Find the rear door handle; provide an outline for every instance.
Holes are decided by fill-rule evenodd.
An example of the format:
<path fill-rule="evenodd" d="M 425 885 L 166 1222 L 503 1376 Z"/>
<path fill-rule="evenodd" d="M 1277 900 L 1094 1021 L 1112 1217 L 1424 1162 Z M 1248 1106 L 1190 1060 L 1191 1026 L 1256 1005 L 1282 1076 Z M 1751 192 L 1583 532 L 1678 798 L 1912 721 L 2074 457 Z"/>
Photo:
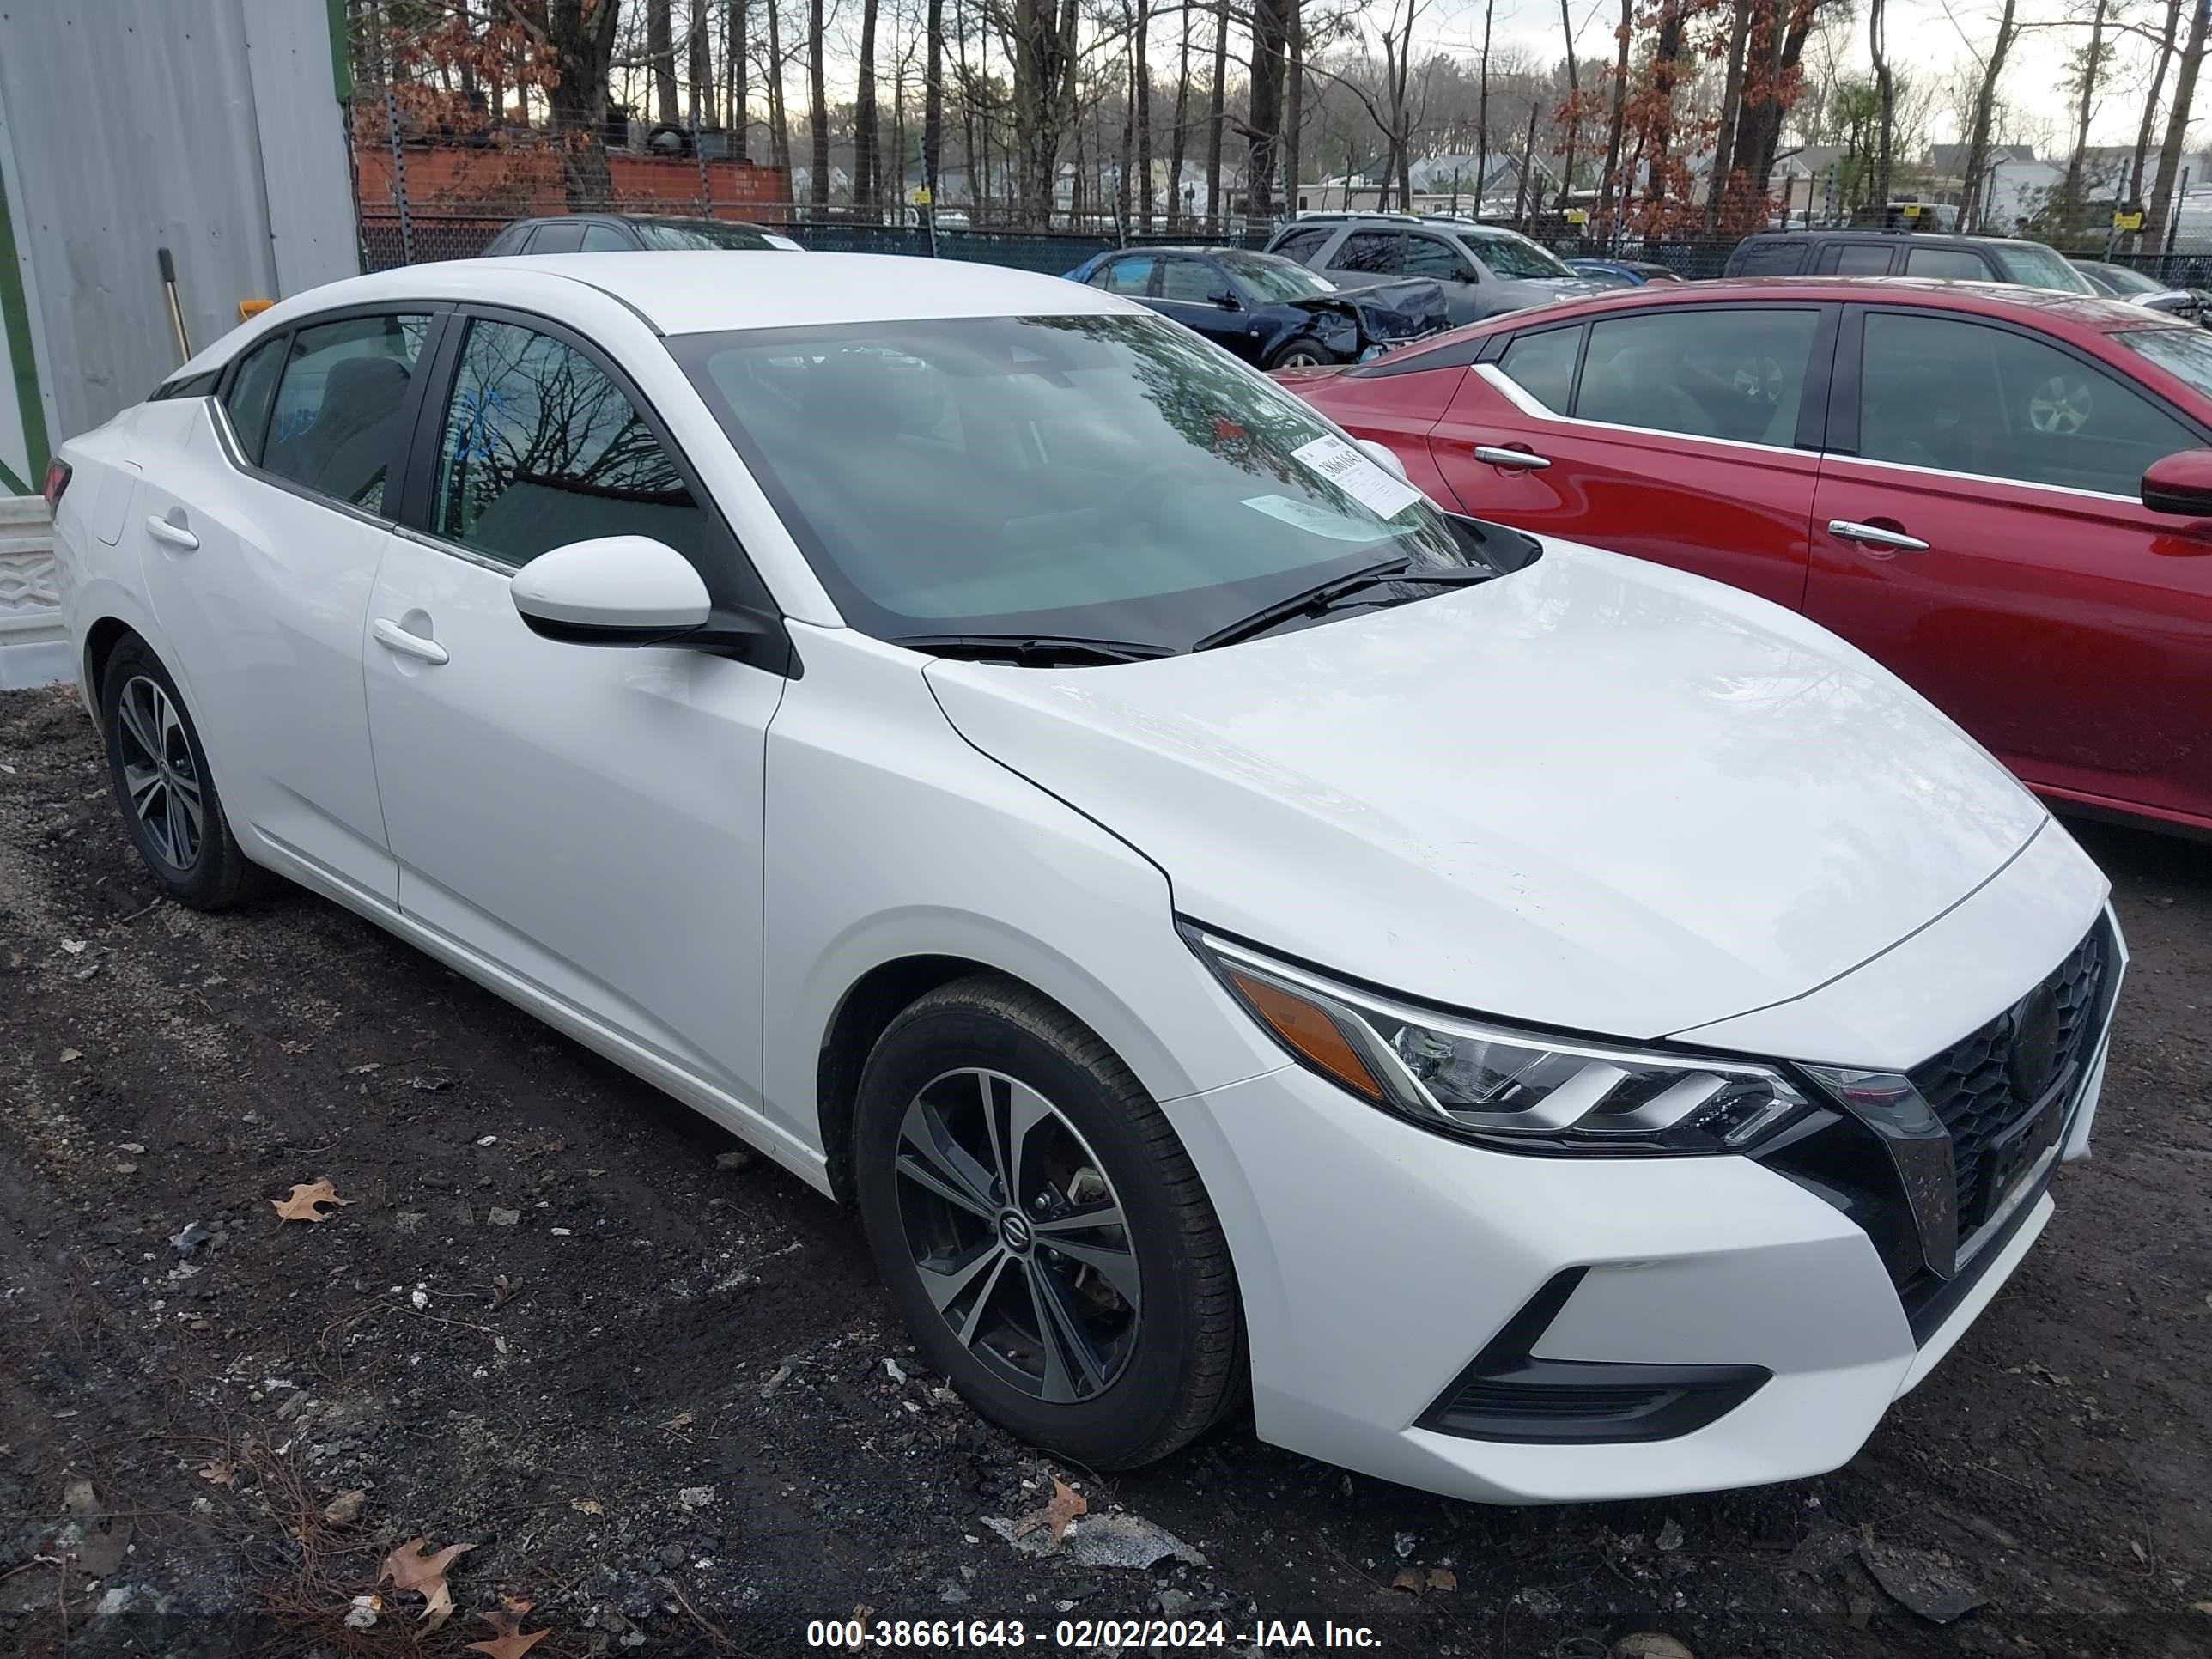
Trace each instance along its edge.
<path fill-rule="evenodd" d="M 1838 519 L 1829 521 L 1827 530 L 1832 536 L 1867 547 L 1893 551 L 1916 552 L 1929 550 L 1930 544 L 1899 531 L 1893 531 L 1877 526 Z"/>
<path fill-rule="evenodd" d="M 378 641 L 394 653 L 434 665 L 442 665 L 449 661 L 449 653 L 434 641 L 412 633 L 392 619 L 376 618 L 373 624 L 373 635 Z"/>
<path fill-rule="evenodd" d="M 147 521 L 148 532 L 156 540 L 185 551 L 196 550 L 199 545 L 199 538 L 189 528 L 160 515 L 149 515 Z"/>
<path fill-rule="evenodd" d="M 1473 452 L 1476 459 L 1492 465 L 1508 468 L 1533 471 L 1547 469 L 1552 464 L 1550 460 L 1524 450 L 1477 444 Z"/>

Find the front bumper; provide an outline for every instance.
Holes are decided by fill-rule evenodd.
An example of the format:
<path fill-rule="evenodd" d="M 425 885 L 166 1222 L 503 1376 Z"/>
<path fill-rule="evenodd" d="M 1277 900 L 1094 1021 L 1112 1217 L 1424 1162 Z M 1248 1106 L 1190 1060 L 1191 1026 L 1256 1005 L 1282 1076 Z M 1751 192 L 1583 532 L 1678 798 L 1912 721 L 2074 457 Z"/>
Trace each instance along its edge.
<path fill-rule="evenodd" d="M 1301 1068 L 1291 1066 L 1164 1106 L 1198 1164 L 1233 1248 L 1248 1318 L 1256 1419 L 1261 1437 L 1317 1458 L 1453 1497 L 1507 1504 L 1596 1501 L 1728 1488 L 1799 1478 L 1834 1468 L 1855 1455 L 1893 1401 L 1921 1381 L 2015 1269 L 2052 1212 L 2045 1170 L 2011 1228 L 1974 1263 L 1971 1281 L 1920 1340 L 1869 1235 L 1830 1202 L 1747 1158 L 1529 1158 L 1451 1142 L 1390 1118 Z M 1705 1426 L 1664 1438 L 1544 1443 L 1467 1437 L 1419 1425 L 1498 1334 L 1564 1273 L 1583 1269 L 1531 1347 L 1537 1360 L 1764 1370 L 1768 1377 Z M 2075 1104 L 2063 1146 L 2078 1155 L 2102 1080 L 2101 1051 Z"/>

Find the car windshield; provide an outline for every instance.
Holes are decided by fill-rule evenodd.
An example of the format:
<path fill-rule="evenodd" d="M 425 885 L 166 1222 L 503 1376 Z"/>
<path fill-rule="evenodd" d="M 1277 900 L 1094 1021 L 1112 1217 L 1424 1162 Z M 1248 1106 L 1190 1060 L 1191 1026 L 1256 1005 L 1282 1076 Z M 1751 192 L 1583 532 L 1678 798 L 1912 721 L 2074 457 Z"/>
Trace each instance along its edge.
<path fill-rule="evenodd" d="M 2109 290 L 2119 295 L 2153 295 L 2167 291 L 2166 285 L 2154 278 L 2131 268 L 2108 264 L 2099 264 L 2086 273 L 2093 282 L 2100 282 Z"/>
<path fill-rule="evenodd" d="M 771 248 L 774 245 L 765 234 L 752 226 L 704 221 L 632 221 L 634 226 L 647 249 L 681 251 L 735 249 L 756 250 Z"/>
<path fill-rule="evenodd" d="M 2128 330 L 2111 336 L 2115 342 L 2169 373 L 2202 395 L 2212 398 L 2212 333 L 2194 325 Z"/>
<path fill-rule="evenodd" d="M 1577 274 L 1562 261 L 1535 242 L 1509 231 L 1463 232 L 1460 240 L 1493 276 L 1508 280 L 1571 278 Z"/>
<path fill-rule="evenodd" d="M 1414 570 L 1464 571 L 1474 562 L 1450 520 L 1340 438 L 1304 404 L 1182 327 L 1150 315 L 1095 314 L 846 324 L 672 337 L 667 343 L 790 529 L 848 623 L 878 637 L 980 634 L 1113 641 L 1177 651 L 1316 584 L 1406 560 Z"/>
<path fill-rule="evenodd" d="M 2006 279 L 2018 285 L 2093 295 L 2097 291 L 2081 272 L 2052 248 L 2039 243 L 2011 241 L 1993 243 L 1989 246 Z"/>
<path fill-rule="evenodd" d="M 1339 286 L 1317 273 L 1287 258 L 1255 254 L 1225 254 L 1218 256 L 1223 267 L 1239 281 L 1267 301 L 1298 301 L 1338 293 Z"/>

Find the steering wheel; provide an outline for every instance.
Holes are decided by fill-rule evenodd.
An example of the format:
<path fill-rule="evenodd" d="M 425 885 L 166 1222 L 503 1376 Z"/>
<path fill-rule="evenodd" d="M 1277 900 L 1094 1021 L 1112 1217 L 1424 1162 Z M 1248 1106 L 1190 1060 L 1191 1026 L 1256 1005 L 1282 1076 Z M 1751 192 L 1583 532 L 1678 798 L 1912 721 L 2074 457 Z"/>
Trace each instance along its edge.
<path fill-rule="evenodd" d="M 2065 436 L 2077 432 L 2085 425 L 2092 411 L 2093 395 L 2090 385 L 2081 377 L 2058 373 L 2038 383 L 2031 392 L 2027 405 L 2028 422 L 2034 431 Z"/>

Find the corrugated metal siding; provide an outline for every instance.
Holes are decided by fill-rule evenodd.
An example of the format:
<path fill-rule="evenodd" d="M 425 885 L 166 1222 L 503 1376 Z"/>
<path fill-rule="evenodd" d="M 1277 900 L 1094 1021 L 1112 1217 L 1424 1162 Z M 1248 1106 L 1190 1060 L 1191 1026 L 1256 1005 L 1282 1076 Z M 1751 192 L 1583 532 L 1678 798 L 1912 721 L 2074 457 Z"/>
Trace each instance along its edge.
<path fill-rule="evenodd" d="M 240 299 L 276 297 L 356 270 L 343 121 L 331 77 L 325 7 L 313 0 L 13 0 L 0 27 L 0 108 L 21 191 L 13 204 L 15 233 L 34 273 L 46 375 L 61 438 L 86 429 L 144 396 L 175 364 L 155 250 L 173 250 L 188 331 L 196 349 L 234 327 Z M 249 23 L 264 32 L 258 49 L 250 40 Z"/>

